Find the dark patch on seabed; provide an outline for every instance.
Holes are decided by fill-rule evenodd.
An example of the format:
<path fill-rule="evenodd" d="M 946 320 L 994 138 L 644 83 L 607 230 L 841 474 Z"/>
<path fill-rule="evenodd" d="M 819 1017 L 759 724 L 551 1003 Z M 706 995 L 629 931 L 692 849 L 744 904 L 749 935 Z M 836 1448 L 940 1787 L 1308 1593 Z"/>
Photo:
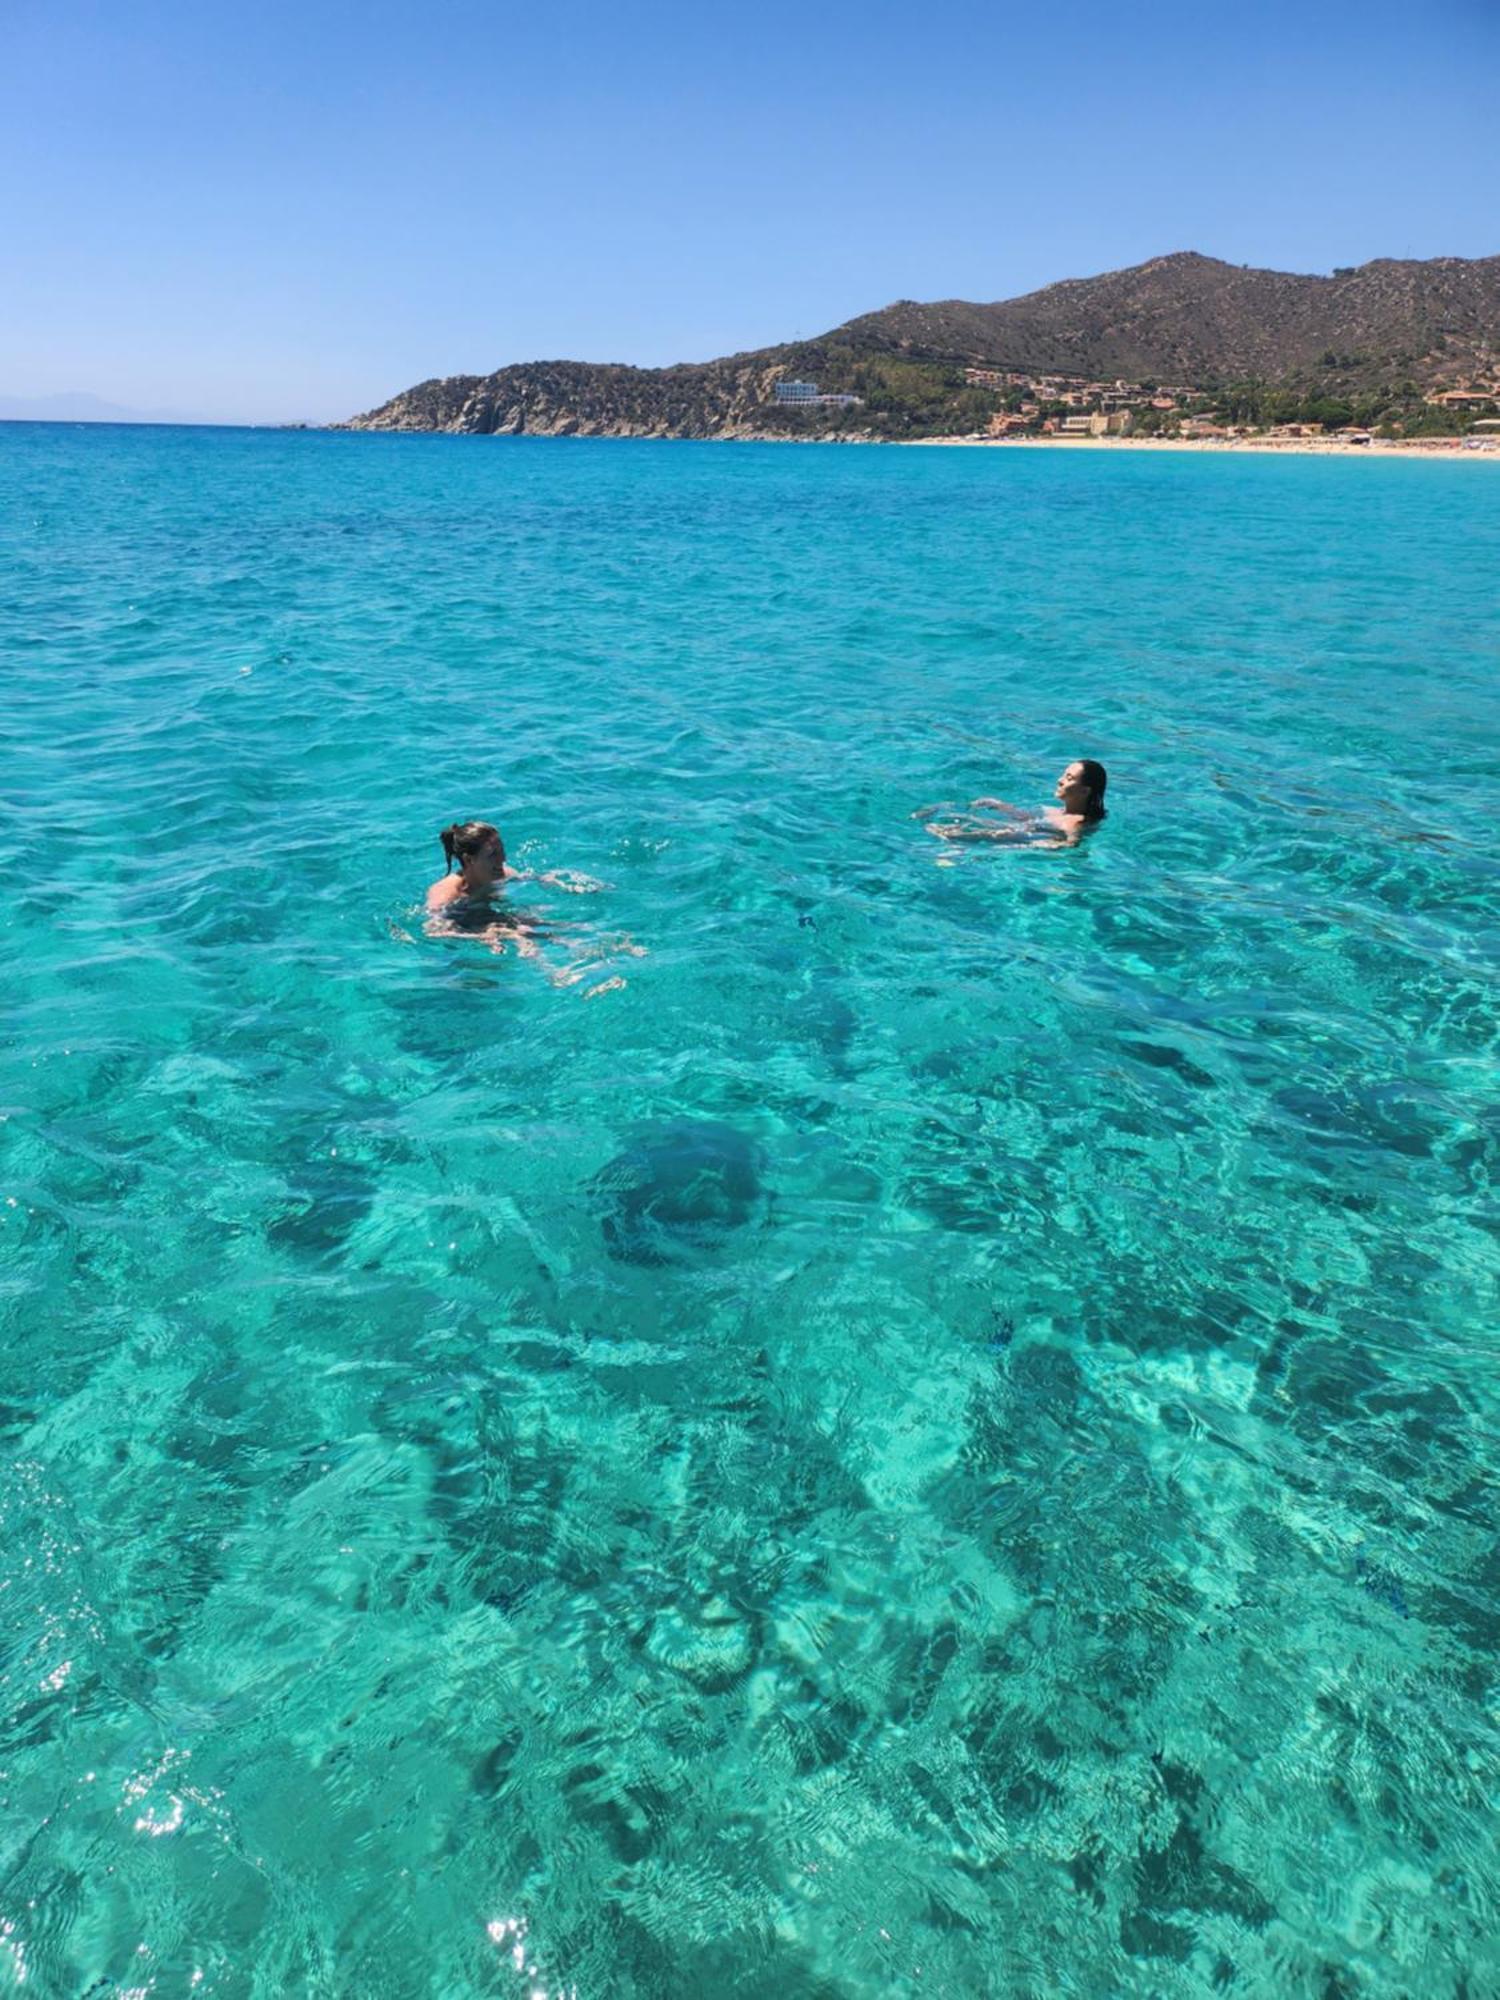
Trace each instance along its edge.
<path fill-rule="evenodd" d="M 765 1216 L 768 1200 L 762 1178 L 763 1156 L 757 1143 L 732 1127 L 716 1121 L 682 1119 L 648 1129 L 597 1174 L 592 1185 L 601 1203 L 601 1227 L 610 1255 L 623 1261 L 647 1266 L 684 1262 L 721 1247 L 731 1233 Z"/>

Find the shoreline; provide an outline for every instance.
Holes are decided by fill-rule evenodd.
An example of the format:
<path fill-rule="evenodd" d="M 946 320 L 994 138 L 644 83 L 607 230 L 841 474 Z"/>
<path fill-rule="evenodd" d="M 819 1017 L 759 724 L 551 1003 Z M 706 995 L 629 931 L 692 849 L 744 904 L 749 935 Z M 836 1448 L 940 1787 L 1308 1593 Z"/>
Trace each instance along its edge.
<path fill-rule="evenodd" d="M 355 436 L 522 438 L 569 442 L 632 442 L 746 445 L 875 447 L 1077 452 L 1098 451 L 1117 454 L 1158 452 L 1359 458 L 1399 458 L 1449 462 L 1490 459 L 1500 463 L 1500 437 L 1477 446 L 1453 438 L 1374 441 L 1367 445 L 1353 445 L 1338 439 L 1273 439 L 1265 437 L 1222 439 L 1033 436 L 997 438 L 957 435 L 898 439 L 835 432 L 812 436 L 742 430 L 689 437 L 664 432 L 572 429 L 492 432 L 429 430 L 406 427 L 345 423 L 316 426 L 265 427 Z"/>
<path fill-rule="evenodd" d="M 1500 460 L 1500 439 L 1476 447 L 1454 439 L 1376 440 L 1364 446 L 1333 439 L 1277 439 L 1252 437 L 1227 439 L 1137 438 L 1115 437 L 1064 438 L 1060 437 L 984 438 L 953 436 L 895 441 L 904 447 L 929 446 L 1017 451 L 1036 450 L 1135 452 L 1239 453 L 1266 456 L 1335 456 L 1343 458 L 1399 458 L 1449 461 Z"/>

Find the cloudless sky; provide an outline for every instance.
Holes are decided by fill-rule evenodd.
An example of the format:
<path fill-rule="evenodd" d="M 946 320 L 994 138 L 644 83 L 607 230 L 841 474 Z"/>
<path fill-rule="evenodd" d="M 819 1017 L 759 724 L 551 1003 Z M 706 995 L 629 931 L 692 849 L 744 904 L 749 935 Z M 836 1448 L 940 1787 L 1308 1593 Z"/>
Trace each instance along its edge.
<path fill-rule="evenodd" d="M 1006 0 L 720 7 L 579 0 L 428 0 L 0 0 L 0 394 L 29 397 L 82 389 L 116 402 L 234 420 L 328 419 L 354 413 L 421 379 L 543 357 L 669 363 L 807 337 L 899 297 L 992 300 L 1187 247 L 1240 263 L 1321 272 L 1375 258 L 1500 253 L 1500 144 L 1493 135 L 1500 1 L 1228 0 L 1194 9 L 1168 0 L 1064 0 L 1021 8 Z"/>

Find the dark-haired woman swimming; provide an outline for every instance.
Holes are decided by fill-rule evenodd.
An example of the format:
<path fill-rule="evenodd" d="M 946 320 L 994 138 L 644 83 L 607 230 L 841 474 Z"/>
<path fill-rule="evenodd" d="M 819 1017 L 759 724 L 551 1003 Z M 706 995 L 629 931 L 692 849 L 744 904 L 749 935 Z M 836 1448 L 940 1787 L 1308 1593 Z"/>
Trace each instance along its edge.
<path fill-rule="evenodd" d="M 570 985 L 585 977 L 603 951 L 644 955 L 629 938 L 604 940 L 544 928 L 533 913 L 513 910 L 502 914 L 494 898 L 510 882 L 535 882 L 573 894 L 587 894 L 606 886 L 572 871 L 553 871 L 538 875 L 521 872 L 507 864 L 503 839 L 489 822 L 471 821 L 451 825 L 439 835 L 449 865 L 446 874 L 427 889 L 426 902 L 428 935 L 476 935 L 498 953 L 513 944 L 520 956 L 545 963 L 540 942 L 559 943 L 575 961 L 561 969 L 545 967 L 554 984 Z M 618 976 L 591 990 L 598 993 L 624 984 Z"/>
<path fill-rule="evenodd" d="M 949 841 L 1006 841 L 1050 845 L 1071 845 L 1105 818 L 1106 767 L 1092 758 L 1071 761 L 1057 780 L 1053 793 L 1059 804 L 1037 812 L 1024 810 L 998 798 L 984 797 L 972 800 L 970 810 L 1003 813 L 1014 823 L 1001 826 L 967 821 L 931 820 L 929 814 L 942 808 L 923 808 L 915 816 L 927 820 L 929 833 Z"/>
<path fill-rule="evenodd" d="M 495 826 L 478 820 L 454 824 L 442 830 L 440 838 L 447 860 L 446 874 L 428 889 L 425 903 L 430 914 L 449 909 L 455 904 L 469 902 L 477 904 L 488 902 L 497 887 L 517 875 L 507 864 L 503 841 Z"/>

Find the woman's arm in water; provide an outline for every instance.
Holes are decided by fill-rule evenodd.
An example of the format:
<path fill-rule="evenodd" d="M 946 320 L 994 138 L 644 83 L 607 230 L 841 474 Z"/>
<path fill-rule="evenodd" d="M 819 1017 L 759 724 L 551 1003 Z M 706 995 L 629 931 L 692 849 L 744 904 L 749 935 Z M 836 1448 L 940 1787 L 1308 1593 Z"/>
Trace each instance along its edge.
<path fill-rule="evenodd" d="M 1033 837 L 1030 829 L 1021 825 L 993 826 L 961 822 L 928 822 L 926 830 L 940 839 L 957 842 L 1012 842 L 1025 841 Z"/>
<path fill-rule="evenodd" d="M 1047 808 L 1040 812 L 1016 813 L 1016 823 L 996 825 L 960 820 L 928 822 L 926 830 L 941 839 L 952 842 L 980 842 L 1018 844 L 1052 848 L 1077 845 L 1088 825 L 1080 816 Z"/>
<path fill-rule="evenodd" d="M 516 870 L 507 864 L 504 878 L 508 882 L 536 883 L 572 894 L 590 894 L 606 890 L 611 886 L 576 870 L 562 869 L 543 871 Z"/>
<path fill-rule="evenodd" d="M 590 894 L 605 890 L 609 885 L 576 870 L 562 869 L 549 871 L 529 878 L 544 885 L 558 889 L 570 894 Z"/>
<path fill-rule="evenodd" d="M 943 832 L 943 837 L 960 837 L 943 830 L 959 822 L 933 823 L 933 816 L 941 812 L 952 813 L 956 811 L 988 811 L 1005 813 L 1013 821 L 1023 825 L 1039 823 L 1039 815 L 996 798 L 975 798 L 967 808 L 958 808 L 946 802 L 917 809 L 911 816 L 927 824 L 930 831 Z M 1014 828 L 987 828 L 980 826 L 970 829 L 964 837 L 980 839 L 1009 838 L 1014 836 Z"/>

